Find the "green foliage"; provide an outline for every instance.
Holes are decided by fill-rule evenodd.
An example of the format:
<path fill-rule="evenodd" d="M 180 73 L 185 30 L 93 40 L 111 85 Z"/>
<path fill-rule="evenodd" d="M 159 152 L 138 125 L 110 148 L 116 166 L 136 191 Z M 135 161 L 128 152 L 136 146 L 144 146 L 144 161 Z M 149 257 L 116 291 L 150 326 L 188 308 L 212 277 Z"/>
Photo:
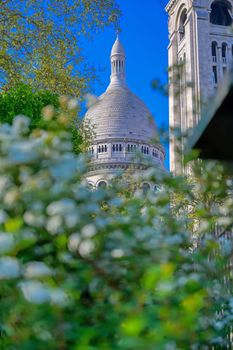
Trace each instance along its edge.
<path fill-rule="evenodd" d="M 75 96 L 81 97 L 92 79 L 95 75 L 95 71 L 87 64 L 82 51 L 82 42 L 83 38 L 90 38 L 95 33 L 110 25 L 117 25 L 120 14 L 119 8 L 114 0 L 109 0 L 105 1 L 101 0 L 66 0 L 48 1 L 24 0 L 10 1 L 6 0 L 1 2 L 0 14 L 1 19 L 0 24 L 0 35 L 1 39 L 0 50 L 0 64 L 1 68 L 0 79 L 0 85 L 2 89 L 6 89 L 20 81 L 32 85 L 37 89 L 42 89 L 49 90 L 55 94 Z"/>
<path fill-rule="evenodd" d="M 58 108 L 59 102 L 58 95 L 46 90 L 38 90 L 34 91 L 30 85 L 22 84 L 23 83 L 13 86 L 9 91 L 0 93 L 0 122 L 5 123 L 12 124 L 13 118 L 17 115 L 27 115 L 31 120 L 30 128 L 32 129 L 39 126 L 42 116 L 41 111 L 45 106 L 52 105 Z"/>
<path fill-rule="evenodd" d="M 2 92 L 0 95 L 0 122 L 5 123 L 12 124 L 13 120 L 16 115 L 27 115 L 30 119 L 30 130 L 37 128 L 42 128 L 46 130 L 49 126 L 48 121 L 54 117 L 55 119 L 59 118 L 64 120 L 65 124 L 67 121 L 67 112 L 71 118 L 69 118 L 69 123 L 72 136 L 73 151 L 78 154 L 87 150 L 92 134 L 90 127 L 84 126 L 78 118 L 79 105 L 76 99 L 69 100 L 66 96 L 59 96 L 46 90 L 37 90 L 35 92 L 31 86 L 22 83 L 13 87 L 7 92 Z M 43 120 L 43 113 L 45 118 Z M 56 123 L 54 119 L 54 124 Z"/>
<path fill-rule="evenodd" d="M 209 163 L 204 170 L 197 171 L 198 179 L 196 190 L 207 196 L 209 191 L 221 200 L 221 207 L 212 208 L 209 215 L 204 203 L 198 203 L 195 212 L 199 220 L 198 229 L 204 238 L 196 249 L 189 231 L 191 217 L 185 214 L 185 209 L 194 196 L 193 186 L 182 177 L 175 177 L 152 168 L 144 172 L 143 179 L 159 186 L 159 191 L 145 195 L 139 188 L 133 194 L 130 188 L 138 188 L 139 176 L 131 176 L 131 187 L 127 182 L 127 177 L 117 173 L 118 180 L 106 189 L 90 190 L 84 180 L 88 163 L 83 156 L 76 156 L 72 151 L 70 123 L 73 116 L 63 99 L 59 116 L 49 109 L 43 110 L 47 128 L 29 133 L 29 120 L 24 117 L 15 117 L 12 126 L 1 125 L 0 130 L 0 154 L 2 161 L 0 169 L 0 301 L 1 349 L 94 350 L 152 350 L 156 349 L 167 350 L 211 348 L 214 344 L 225 350 L 226 339 L 233 317 L 233 301 L 228 289 L 231 282 L 229 271 L 226 267 L 232 253 L 232 244 L 227 239 L 220 241 L 211 235 L 206 223 L 227 223 L 228 229 L 232 229 L 232 214 L 233 201 L 228 195 L 233 183 L 225 178 L 223 168 L 216 163 Z M 180 195 L 181 201 L 173 201 L 174 195 Z M 222 282 L 227 279 L 228 285 Z"/>

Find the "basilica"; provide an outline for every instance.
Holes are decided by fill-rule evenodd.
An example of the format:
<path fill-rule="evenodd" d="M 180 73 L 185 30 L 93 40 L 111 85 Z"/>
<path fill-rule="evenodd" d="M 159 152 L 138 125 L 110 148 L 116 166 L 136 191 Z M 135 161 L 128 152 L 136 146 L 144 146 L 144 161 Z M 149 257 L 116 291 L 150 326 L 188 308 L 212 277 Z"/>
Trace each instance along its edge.
<path fill-rule="evenodd" d="M 87 178 L 88 183 L 94 188 L 107 185 L 109 181 L 113 178 L 118 170 L 122 169 L 133 173 L 138 170 L 142 171 L 146 168 L 148 163 L 152 164 L 162 170 L 164 170 L 164 166 L 165 152 L 158 140 L 158 133 L 154 119 L 151 113 L 142 100 L 130 91 L 126 82 L 126 58 L 125 51 L 118 35 L 111 51 L 111 72 L 110 83 L 105 93 L 100 96 L 97 101 L 87 112 L 83 121 L 93 127 L 94 135 L 93 142 L 89 150 L 91 158 L 91 162 Z M 144 189 L 150 189 L 152 184 L 146 182 L 141 184 Z M 140 157 L 136 156 L 140 153 Z"/>
<path fill-rule="evenodd" d="M 233 0 L 169 0 L 166 9 L 169 20 L 169 44 L 168 49 L 169 73 L 169 114 L 170 136 L 170 170 L 175 174 L 184 174 L 186 170 L 182 163 L 182 154 L 185 148 L 185 138 L 178 139 L 173 130 L 178 129 L 182 135 L 193 129 L 199 123 L 202 112 L 202 107 L 211 97 L 215 96 L 222 80 L 232 65 L 233 59 L 233 42 L 232 19 Z M 110 180 L 116 173 L 117 168 L 133 172 L 145 169 L 149 161 L 164 172 L 165 151 L 159 141 L 157 128 L 154 119 L 145 104 L 128 89 L 126 81 L 126 58 L 125 51 L 118 36 L 111 50 L 111 72 L 110 83 L 105 92 L 98 98 L 96 103 L 87 111 L 84 119 L 94 130 L 94 137 L 89 150 L 91 161 L 87 179 L 88 183 L 93 187 L 106 186 Z M 141 153 L 141 157 L 136 160 L 135 154 Z M 144 186 L 150 187 L 150 183 L 145 183 Z"/>

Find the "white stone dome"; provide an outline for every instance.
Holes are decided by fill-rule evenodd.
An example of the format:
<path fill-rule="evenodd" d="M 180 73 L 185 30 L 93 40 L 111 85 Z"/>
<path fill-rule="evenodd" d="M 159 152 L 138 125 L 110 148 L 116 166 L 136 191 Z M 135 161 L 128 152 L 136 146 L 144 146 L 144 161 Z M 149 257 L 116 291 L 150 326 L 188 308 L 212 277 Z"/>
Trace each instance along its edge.
<path fill-rule="evenodd" d="M 94 187 L 107 184 L 108 180 L 115 176 L 117 169 L 125 170 L 127 169 L 132 172 L 138 171 L 142 171 L 147 168 L 149 162 L 164 171 L 164 162 L 165 154 L 163 148 L 158 142 L 158 135 L 156 125 L 151 113 L 142 100 L 129 90 L 126 84 L 125 73 L 125 65 L 126 59 L 124 49 L 118 37 L 115 42 L 111 51 L 111 82 L 107 89 L 88 110 L 84 118 L 84 123 L 93 128 L 94 136 L 89 148 L 90 160 L 89 170 L 87 176 L 87 181 Z M 137 153 L 141 153 L 141 157 L 136 157 Z"/>
<path fill-rule="evenodd" d="M 134 94 L 125 86 L 120 86 L 110 85 L 106 92 L 99 97 L 96 103 L 86 112 L 85 119 L 93 126 L 95 135 L 95 141 L 107 138 L 137 139 L 149 143 L 157 136 L 157 129 L 153 118 L 149 110 L 141 99 Z"/>

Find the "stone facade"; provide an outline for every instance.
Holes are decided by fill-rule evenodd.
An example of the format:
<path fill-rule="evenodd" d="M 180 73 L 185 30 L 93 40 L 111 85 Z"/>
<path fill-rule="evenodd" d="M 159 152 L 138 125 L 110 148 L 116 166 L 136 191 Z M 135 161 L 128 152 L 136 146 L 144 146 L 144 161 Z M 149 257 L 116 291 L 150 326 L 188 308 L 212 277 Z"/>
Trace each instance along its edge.
<path fill-rule="evenodd" d="M 169 112 L 169 121 L 171 130 L 170 147 L 170 168 L 173 173 L 182 173 L 184 170 L 181 159 L 176 153 L 176 147 L 182 151 L 184 147 L 184 142 L 182 138 L 180 142 L 172 133 L 172 129 L 177 128 L 183 133 L 192 128 L 197 124 L 200 118 L 202 107 L 210 97 L 214 95 L 219 84 L 225 73 L 229 68 L 232 62 L 233 48 L 232 13 L 233 4 L 233 0 L 170 0 L 166 8 L 169 18 L 169 37 L 170 41 L 168 49 L 170 73 Z"/>
<path fill-rule="evenodd" d="M 95 187 L 107 185 L 109 180 L 116 175 L 117 170 L 127 170 L 133 173 L 138 171 L 142 171 L 146 168 L 149 161 L 157 167 L 164 170 L 164 162 L 165 154 L 162 146 L 158 141 L 158 135 L 156 126 L 153 118 L 150 112 L 144 103 L 135 95 L 130 90 L 126 84 L 126 76 L 125 72 L 126 58 L 124 49 L 118 37 L 117 37 L 111 52 L 111 81 L 105 93 L 98 98 L 96 102 L 87 112 L 83 121 L 93 127 L 94 134 L 94 138 L 89 150 L 91 159 L 87 180 L 91 186 Z M 135 156 L 137 152 L 141 155 L 138 159 Z"/>

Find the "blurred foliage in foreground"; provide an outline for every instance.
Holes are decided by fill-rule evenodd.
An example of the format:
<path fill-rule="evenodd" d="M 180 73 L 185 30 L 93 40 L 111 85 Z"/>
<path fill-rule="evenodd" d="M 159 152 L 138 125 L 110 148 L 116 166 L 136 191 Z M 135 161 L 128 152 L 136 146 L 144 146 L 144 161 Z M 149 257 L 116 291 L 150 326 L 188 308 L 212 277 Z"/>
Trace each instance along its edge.
<path fill-rule="evenodd" d="M 56 116 L 48 109 L 44 111 L 47 129 L 36 129 L 29 134 L 29 119 L 21 116 L 15 118 L 12 126 L 4 124 L 0 126 L 0 230 L 0 325 L 1 329 L 0 348 L 6 350 L 101 350 L 148 350 L 209 349 L 214 343 L 218 349 L 226 349 L 227 334 L 233 319 L 233 297 L 229 294 L 230 274 L 226 267 L 232 254 L 231 240 L 217 240 L 210 232 L 216 223 L 226 226 L 229 231 L 232 227 L 232 182 L 225 179 L 223 167 L 216 163 L 210 163 L 196 171 L 196 188 L 182 177 L 174 177 L 168 173 L 163 174 L 154 168 L 148 168 L 143 178 L 156 184 L 160 189 L 155 193 L 142 194 L 139 189 L 132 193 L 123 175 L 107 189 L 90 190 L 84 180 L 87 163 L 84 156 L 78 156 L 73 153 L 68 116 L 62 112 Z M 194 198 L 214 196 L 222 205 L 210 205 Z M 190 232 L 194 217 L 196 221 L 195 231 L 199 241 L 193 242 Z M 140 182 L 140 178 L 136 177 L 130 181 Z"/>

